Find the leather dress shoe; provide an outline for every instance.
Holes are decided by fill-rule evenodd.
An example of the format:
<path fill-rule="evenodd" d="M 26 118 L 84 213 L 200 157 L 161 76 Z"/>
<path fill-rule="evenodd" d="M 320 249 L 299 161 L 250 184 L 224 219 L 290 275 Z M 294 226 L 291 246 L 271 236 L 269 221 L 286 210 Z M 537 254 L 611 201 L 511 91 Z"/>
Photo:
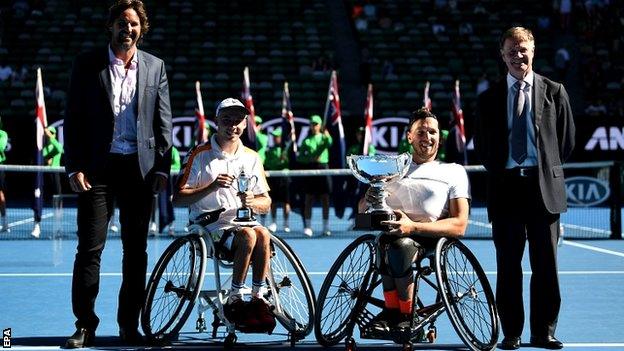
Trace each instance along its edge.
<path fill-rule="evenodd" d="M 532 336 L 531 339 L 531 346 L 540 348 L 551 349 L 561 349 L 563 348 L 563 344 L 562 342 L 558 340 L 553 336 L 540 337 Z"/>
<path fill-rule="evenodd" d="M 120 329 L 119 334 L 122 344 L 128 346 L 139 346 L 145 344 L 145 340 L 143 336 L 135 329 Z"/>
<path fill-rule="evenodd" d="M 93 344 L 95 336 L 95 331 L 84 328 L 77 328 L 76 332 L 72 336 L 68 338 L 65 344 L 64 348 L 68 349 L 81 348 L 89 346 Z"/>
<path fill-rule="evenodd" d="M 521 341 L 520 337 L 504 337 L 501 343 L 500 348 L 506 350 L 515 350 L 520 348 Z"/>

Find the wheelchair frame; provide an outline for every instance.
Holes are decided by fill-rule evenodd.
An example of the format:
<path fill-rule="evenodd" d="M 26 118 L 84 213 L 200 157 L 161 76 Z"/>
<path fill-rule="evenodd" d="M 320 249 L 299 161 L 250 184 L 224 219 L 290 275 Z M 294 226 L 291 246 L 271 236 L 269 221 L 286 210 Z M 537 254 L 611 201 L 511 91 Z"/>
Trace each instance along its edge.
<path fill-rule="evenodd" d="M 390 340 L 403 345 L 403 350 L 413 350 L 413 342 L 434 341 L 436 335 L 435 320 L 446 311 L 454 328 L 464 343 L 472 350 L 493 350 L 496 346 L 499 332 L 497 312 L 493 293 L 483 270 L 475 257 L 466 246 L 456 239 L 440 238 L 437 243 L 435 253 L 422 257 L 411 267 L 415 274 L 413 299 L 414 303 L 413 314 L 408 331 L 389 331 L 380 335 L 367 327 L 375 315 L 366 306 L 384 307 L 384 300 L 373 296 L 374 292 L 382 283 L 376 260 L 376 235 L 368 234 L 359 237 L 343 250 L 331 268 L 319 292 L 315 322 L 315 335 L 318 342 L 325 347 L 332 346 L 345 339 L 346 350 L 355 350 L 356 346 L 353 334 L 356 324 L 362 338 Z M 418 296 L 421 280 L 435 291 L 436 297 L 432 304 L 425 305 Z M 467 321 L 469 312 L 481 315 L 473 319 L 471 324 Z M 429 265 L 422 265 L 424 258 L 429 258 Z M 429 276 L 435 273 L 435 283 Z"/>
<path fill-rule="evenodd" d="M 196 301 L 199 301 L 197 308 L 198 316 L 195 329 L 200 332 L 207 330 L 204 316 L 206 311 L 212 310 L 214 318 L 212 324 L 212 339 L 217 338 L 218 327 L 224 326 L 227 334 L 224 340 L 224 347 L 229 350 L 236 342 L 236 326 L 225 317 L 223 307 L 228 297 L 229 290 L 223 288 L 231 279 L 231 275 L 222 282 L 221 269 L 232 269 L 233 263 L 222 260 L 211 236 L 199 225 L 192 225 L 188 228 L 192 233 L 174 240 L 162 254 L 151 275 L 146 288 L 146 299 L 141 318 L 142 327 L 146 336 L 156 342 L 164 342 L 177 339 L 180 331 L 190 314 Z M 309 278 L 302 263 L 292 250 L 282 239 L 271 235 L 271 255 L 267 279 L 267 292 L 265 297 L 271 305 L 276 319 L 288 332 L 288 339 L 292 346 L 311 332 L 315 314 L 315 295 Z M 211 290 L 202 290 L 206 269 L 206 259 L 212 259 L 215 279 L 215 288 Z M 297 294 L 304 295 L 299 300 L 291 302 L 290 298 L 298 298 Z M 242 294 L 250 294 L 252 289 L 244 288 Z M 308 308 L 303 313 L 298 308 Z"/>

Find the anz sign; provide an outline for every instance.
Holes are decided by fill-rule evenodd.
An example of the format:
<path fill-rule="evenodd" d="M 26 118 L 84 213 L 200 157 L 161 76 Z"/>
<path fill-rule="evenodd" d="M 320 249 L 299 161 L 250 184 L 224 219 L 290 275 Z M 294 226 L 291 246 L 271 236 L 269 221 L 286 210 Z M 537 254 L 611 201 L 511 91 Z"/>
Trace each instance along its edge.
<path fill-rule="evenodd" d="M 609 151 L 624 150 L 624 128 L 614 127 L 616 126 L 606 127 L 603 126 L 596 128 L 594 132 L 589 140 L 585 146 L 585 150 L 590 151 L 597 149 L 604 151 Z"/>
<path fill-rule="evenodd" d="M 610 190 L 608 182 L 596 178 L 583 176 L 576 177 L 571 177 L 566 179 L 565 182 L 568 205 L 572 207 L 588 207 L 600 205 L 608 199 L 610 195 Z"/>

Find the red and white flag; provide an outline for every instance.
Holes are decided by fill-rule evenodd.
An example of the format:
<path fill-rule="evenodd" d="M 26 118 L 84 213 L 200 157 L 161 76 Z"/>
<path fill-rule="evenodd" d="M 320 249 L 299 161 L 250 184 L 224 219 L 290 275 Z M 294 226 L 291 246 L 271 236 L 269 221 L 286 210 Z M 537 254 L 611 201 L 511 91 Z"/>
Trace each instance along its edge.
<path fill-rule="evenodd" d="M 369 84 L 368 87 L 366 103 L 365 112 L 365 125 L 363 147 L 363 155 L 368 155 L 369 148 L 372 143 L 372 131 L 373 109 L 373 89 L 372 84 Z"/>
<path fill-rule="evenodd" d="M 423 108 L 427 108 L 430 112 L 432 108 L 432 101 L 429 96 L 429 91 L 430 83 L 428 80 L 425 85 L 423 99 Z"/>
<path fill-rule="evenodd" d="M 247 141 L 247 146 L 255 150 L 256 148 L 256 134 L 255 111 L 253 102 L 253 98 L 250 91 L 250 83 L 249 68 L 245 66 L 243 73 L 244 77 L 243 82 L 243 86 L 242 97 L 245 107 L 249 110 L 250 114 L 247 120 Z"/>
<path fill-rule="evenodd" d="M 208 135 L 206 128 L 206 122 L 201 92 L 200 87 L 200 82 L 196 81 L 195 85 L 197 102 L 197 106 L 195 112 L 197 118 L 197 122 L 196 139 L 196 145 L 199 145 L 207 141 Z"/>
<path fill-rule="evenodd" d="M 459 80 L 456 80 L 454 90 L 452 97 L 452 113 L 454 118 L 456 130 L 455 135 L 457 150 L 464 154 L 464 164 L 466 164 L 466 149 L 465 151 L 466 141 L 464 123 L 463 110 L 462 112 L 460 97 Z"/>
<path fill-rule="evenodd" d="M 44 130 L 47 126 L 47 116 L 44 98 L 44 93 L 42 79 L 41 68 L 37 68 L 37 76 L 35 96 L 36 96 L 36 108 L 35 112 L 36 116 L 35 122 L 36 126 L 36 163 L 39 167 L 43 165 L 43 149 L 45 141 L 45 134 Z M 38 171 L 35 178 L 34 191 L 34 200 L 32 208 L 34 212 L 35 221 L 40 222 L 43 208 L 43 173 Z"/>
<path fill-rule="evenodd" d="M 36 121 L 35 119 L 36 127 L 36 143 L 38 151 L 41 152 L 43 148 L 44 144 L 44 130 L 47 126 L 47 116 L 44 98 L 44 95 L 42 79 L 41 68 L 37 68 L 36 94 Z"/>
<path fill-rule="evenodd" d="M 289 92 L 288 83 L 284 82 L 283 96 L 282 103 L 282 108 L 281 113 L 283 118 L 282 123 L 282 130 L 284 137 L 282 140 L 289 145 L 293 145 L 293 151 L 296 153 L 298 150 L 296 139 L 296 133 L 294 119 L 294 115 L 292 109 Z"/>

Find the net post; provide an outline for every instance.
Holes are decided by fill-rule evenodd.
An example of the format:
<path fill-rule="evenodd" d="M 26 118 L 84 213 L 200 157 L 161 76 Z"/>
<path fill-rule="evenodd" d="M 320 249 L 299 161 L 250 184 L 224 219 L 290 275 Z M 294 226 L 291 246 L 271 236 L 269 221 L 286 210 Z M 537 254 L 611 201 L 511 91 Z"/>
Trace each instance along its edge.
<path fill-rule="evenodd" d="M 621 217 L 622 209 L 621 199 L 622 193 L 622 162 L 614 162 L 610 169 L 610 182 L 611 191 L 610 218 L 611 234 L 610 239 L 622 239 L 622 215 Z"/>

